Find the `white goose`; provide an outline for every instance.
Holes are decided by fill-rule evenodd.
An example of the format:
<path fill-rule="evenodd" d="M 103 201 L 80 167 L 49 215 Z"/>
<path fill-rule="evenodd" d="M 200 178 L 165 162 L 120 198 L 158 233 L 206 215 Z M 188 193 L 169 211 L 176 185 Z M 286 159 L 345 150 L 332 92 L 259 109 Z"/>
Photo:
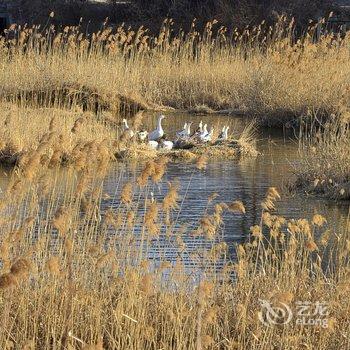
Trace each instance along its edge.
<path fill-rule="evenodd" d="M 162 121 L 165 117 L 164 115 L 160 115 L 157 122 L 157 128 L 151 132 L 149 133 L 148 137 L 149 141 L 156 141 L 163 137 L 164 135 L 164 131 L 162 127 Z"/>
<path fill-rule="evenodd" d="M 182 130 L 176 132 L 176 134 L 177 138 L 181 138 L 186 137 L 187 129 L 187 121 L 184 125 Z"/>
<path fill-rule="evenodd" d="M 214 132 L 214 127 L 211 127 L 210 131 L 206 135 L 201 138 L 202 142 L 208 142 L 212 141 L 213 136 Z"/>
<path fill-rule="evenodd" d="M 209 134 L 207 130 L 207 124 L 204 124 L 203 129 L 202 127 L 202 132 L 200 132 L 198 136 L 200 141 L 204 141 L 205 137 L 207 137 L 208 133 Z"/>
<path fill-rule="evenodd" d="M 158 147 L 158 142 L 153 140 L 149 140 L 151 141 L 148 141 L 148 145 L 151 149 L 155 149 L 155 151 Z"/>
<path fill-rule="evenodd" d="M 224 134 L 226 129 L 226 126 L 223 126 L 222 130 L 219 135 L 218 138 L 219 139 L 223 139 L 224 138 Z"/>
<path fill-rule="evenodd" d="M 174 146 L 174 143 L 172 141 L 166 140 L 161 140 L 159 143 L 158 147 L 159 149 L 168 150 L 172 150 Z"/>
<path fill-rule="evenodd" d="M 227 140 L 228 140 L 228 131 L 230 127 L 228 126 L 227 125 L 224 135 L 224 139 Z"/>
<path fill-rule="evenodd" d="M 222 129 L 221 133 L 219 134 L 218 141 L 224 141 L 228 140 L 228 134 L 229 126 L 224 126 Z"/>
<path fill-rule="evenodd" d="M 191 135 L 191 127 L 193 123 L 194 122 L 190 122 L 187 124 L 186 133 L 186 137 L 190 137 Z"/>
<path fill-rule="evenodd" d="M 193 135 L 195 137 L 199 137 L 202 132 L 203 134 L 203 124 L 202 119 L 198 125 L 198 128 L 196 130 Z"/>
<path fill-rule="evenodd" d="M 148 135 L 148 132 L 145 130 L 141 130 L 143 131 L 138 131 L 137 134 L 140 141 L 145 141 Z"/>
<path fill-rule="evenodd" d="M 129 128 L 127 120 L 124 118 L 122 121 L 124 125 L 123 126 L 123 131 L 124 133 L 128 133 L 128 135 L 131 139 L 134 135 L 134 131 L 133 130 Z"/>

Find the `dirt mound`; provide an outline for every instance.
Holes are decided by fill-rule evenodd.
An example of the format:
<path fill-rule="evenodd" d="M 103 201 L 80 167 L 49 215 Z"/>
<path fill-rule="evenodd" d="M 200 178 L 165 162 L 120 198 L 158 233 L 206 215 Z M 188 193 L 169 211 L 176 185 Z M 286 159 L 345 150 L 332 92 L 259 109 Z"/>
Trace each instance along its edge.
<path fill-rule="evenodd" d="M 244 142 L 234 140 L 227 143 L 219 144 L 209 144 L 197 146 L 189 150 L 172 150 L 165 153 L 169 153 L 169 156 L 174 159 L 181 159 L 183 160 L 196 158 L 200 156 L 206 156 L 210 159 L 239 159 L 245 156 L 249 157 L 256 156 L 258 153 L 253 145 L 242 143 Z"/>
<path fill-rule="evenodd" d="M 243 142 L 239 140 L 235 140 L 222 144 L 209 144 L 196 146 L 190 149 L 157 150 L 152 149 L 147 145 L 134 143 L 116 153 L 116 158 L 125 160 L 132 159 L 147 159 L 154 158 L 165 155 L 166 156 L 173 160 L 191 161 L 203 155 L 207 156 L 210 159 L 239 159 L 243 157 L 253 157 L 259 154 L 258 153 L 254 145 Z"/>

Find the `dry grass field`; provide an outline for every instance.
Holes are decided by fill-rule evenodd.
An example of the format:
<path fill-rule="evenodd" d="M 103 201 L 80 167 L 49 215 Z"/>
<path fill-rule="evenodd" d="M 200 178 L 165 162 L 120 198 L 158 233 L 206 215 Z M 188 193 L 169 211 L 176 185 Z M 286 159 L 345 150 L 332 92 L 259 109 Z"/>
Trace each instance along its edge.
<path fill-rule="evenodd" d="M 127 99 L 126 105 L 139 103 L 146 108 L 159 108 L 166 106 L 183 109 L 192 109 L 203 105 L 215 110 L 229 109 L 245 111 L 251 116 L 258 116 L 263 124 L 278 125 L 311 113 L 320 115 L 341 114 L 348 108 L 350 80 L 349 36 L 341 37 L 337 34 L 325 33 L 316 40 L 316 29 L 318 24 L 311 26 L 306 34 L 298 40 L 294 39 L 293 23 L 282 17 L 275 27 L 268 29 L 264 24 L 241 32 L 235 31 L 229 32 L 214 21 L 208 24 L 203 32 L 198 32 L 194 26 L 190 33 L 172 33 L 172 20 L 166 20 L 158 36 L 150 36 L 145 28 L 135 31 L 121 26 L 115 30 L 107 26 L 91 36 L 80 33 L 78 27 L 67 27 L 60 33 L 52 27 L 43 30 L 37 27 L 27 28 L 12 27 L 5 38 L 1 40 L 0 71 L 0 98 L 27 105 L 32 102 L 59 107 L 75 104 L 94 109 L 97 103 L 99 108 L 117 111 L 121 105 L 120 99 Z"/>
<path fill-rule="evenodd" d="M 295 168 L 295 172 L 298 178 L 295 186 L 307 192 L 321 195 L 336 199 L 350 199 L 350 134 L 349 125 L 333 119 L 332 121 L 325 123 L 322 129 L 314 130 L 307 130 L 302 136 L 300 144 L 300 162 Z"/>

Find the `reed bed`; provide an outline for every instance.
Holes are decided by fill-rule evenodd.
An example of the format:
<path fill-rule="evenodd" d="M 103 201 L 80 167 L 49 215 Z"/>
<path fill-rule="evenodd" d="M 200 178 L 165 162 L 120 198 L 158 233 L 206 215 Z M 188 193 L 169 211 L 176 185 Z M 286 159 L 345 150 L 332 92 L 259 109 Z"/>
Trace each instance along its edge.
<path fill-rule="evenodd" d="M 348 124 L 334 120 L 325 124 L 320 128 L 316 129 L 312 126 L 307 128 L 308 130 L 302 129 L 300 141 L 300 161 L 295 167 L 294 171 L 297 177 L 296 183 L 294 184 L 294 188 L 310 193 L 326 196 L 335 199 L 350 199 L 350 130 Z"/>
<path fill-rule="evenodd" d="M 246 215 L 244 204 L 236 197 L 223 202 L 214 194 L 208 198 L 207 208 L 198 222 L 182 222 L 181 207 L 186 198 L 179 195 L 180 182 L 167 183 L 167 191 L 157 198 L 152 194 L 164 183 L 168 157 L 147 161 L 141 174 L 133 181 L 116 183 L 115 193 L 104 193 L 104 180 L 116 151 L 122 146 L 116 127 L 120 113 L 112 101 L 143 101 L 142 105 L 203 109 L 203 104 L 212 109 L 246 108 L 266 123 L 279 124 L 316 111 L 318 116 L 345 115 L 349 90 L 348 36 L 341 38 L 327 33 L 314 41 L 315 25 L 300 42 L 293 38 L 293 24 L 283 18 L 275 28 L 264 30 L 264 25 L 241 33 L 234 31 L 229 35 L 224 27 L 214 31 L 215 22 L 209 23 L 204 33 L 171 33 L 171 20 L 166 21 L 158 37 L 150 37 L 142 27 L 137 32 L 121 27 L 115 31 L 107 27 L 88 38 L 75 27 L 66 27 L 59 34 L 52 26 L 46 29 L 13 27 L 1 41 L 0 66 L 0 84 L 2 136 L 2 154 L 16 155 L 16 166 L 1 194 L 0 211 L 0 349 L 196 349 L 267 349 L 271 347 L 289 349 L 311 348 L 328 349 L 349 348 L 349 340 L 349 219 L 344 219 L 342 232 L 333 232 L 322 216 L 289 220 L 278 215 L 276 209 L 280 196 L 276 188 L 270 188 L 261 204 L 261 216 L 245 243 L 232 247 L 223 242 L 224 218 Z M 322 323 L 315 325 L 299 325 L 294 319 L 284 323 L 282 308 L 288 308 L 296 315 L 297 301 L 328 305 Z M 317 158 L 336 162 L 323 145 L 334 145 L 333 152 L 343 149 L 341 165 L 346 158 L 348 129 L 344 126 L 333 133 L 323 132 L 305 152 L 318 147 Z M 269 301 L 277 314 L 277 323 L 268 325 L 260 299 Z M 208 158 L 200 155 L 193 171 L 205 171 Z M 242 142 L 252 143 L 250 128 L 242 136 Z M 58 168 L 64 158 L 69 160 L 65 169 Z M 77 88 L 78 94 L 66 90 L 67 86 Z M 340 122 L 336 116 L 328 129 Z"/>
<path fill-rule="evenodd" d="M 1 107 L 0 122 L 1 126 L 0 162 L 3 163 L 13 165 L 26 155 L 35 150 L 41 145 L 42 151 L 42 157 L 48 159 L 56 153 L 58 163 L 63 163 L 68 161 L 74 156 L 74 152 L 81 146 L 89 142 L 93 142 L 98 143 L 104 141 L 109 147 L 111 154 L 113 154 L 114 144 L 118 138 L 118 133 L 121 134 L 117 123 L 111 121 L 109 115 L 103 116 L 101 114 L 98 120 L 93 113 L 88 112 L 84 112 L 80 109 L 73 110 L 73 109 L 68 110 L 55 108 L 41 108 L 21 107 L 15 104 L 9 103 L 1 103 Z"/>
<path fill-rule="evenodd" d="M 179 183 L 170 183 L 161 198 L 153 198 L 152 193 L 164 180 L 167 158 L 148 162 L 135 182 L 118 182 L 116 194 L 105 194 L 102 183 L 108 170 L 109 158 L 102 143 L 82 149 L 81 155 L 62 175 L 58 168 L 52 169 L 38 162 L 42 146 L 13 173 L 7 188 L 3 191 L 1 203 L 0 272 L 0 349 L 222 349 L 271 348 L 298 349 L 302 348 L 333 349 L 348 347 L 349 319 L 349 221 L 344 221 L 342 232 L 332 232 L 325 219 L 316 213 L 311 219 L 287 220 L 274 212 L 280 196 L 276 188 L 270 188 L 261 204 L 261 221 L 251 228 L 251 235 L 244 244 L 230 248 L 222 239 L 223 218 L 229 215 L 245 215 L 245 205 L 236 198 L 224 203 L 214 194 L 208 198 L 208 206 L 199 222 L 181 224 L 181 202 L 187 199 L 179 196 Z M 300 326 L 294 322 L 265 326 L 259 299 L 270 300 L 275 307 L 289 306 L 293 313 L 296 300 L 327 303 L 326 324 Z M 193 171 L 205 171 L 207 158 L 201 157 Z M 235 247 L 237 260 L 231 260 L 229 253 Z M 197 242 L 193 247 L 188 237 Z"/>
<path fill-rule="evenodd" d="M 81 33 L 79 27 L 66 27 L 60 30 L 50 26 L 45 28 L 12 26 L 0 43 L 2 48 L 0 58 L 0 98 L 26 104 L 39 95 L 51 96 L 40 100 L 58 107 L 65 105 L 61 97 L 51 98 L 68 84 L 84 91 L 92 91 L 112 102 L 121 97 L 128 97 L 135 101 L 143 101 L 142 108 L 160 108 L 164 106 L 193 110 L 219 110 L 248 111 L 250 115 L 259 117 L 262 124 L 279 125 L 311 112 L 316 112 L 320 115 L 340 114 L 348 108 L 350 67 L 349 52 L 349 35 L 342 36 L 325 31 L 325 20 L 311 24 L 306 34 L 298 39 L 295 33 L 294 21 L 282 16 L 276 26 L 268 28 L 265 23 L 253 28 L 247 28 L 242 32 L 221 27 L 216 21 L 208 23 L 203 32 L 198 32 L 194 24 L 191 31 L 174 33 L 172 29 L 172 20 L 165 20 L 159 35 L 151 36 L 143 26 L 137 30 L 121 27 L 114 29 L 106 23 L 100 31 L 90 36 Z"/>
<path fill-rule="evenodd" d="M 199 156 L 206 154 L 212 158 L 217 157 L 224 159 L 240 159 L 244 157 L 252 157 L 258 154 L 255 146 L 256 132 L 253 122 L 235 134 L 237 141 L 232 141 L 232 145 L 208 145 L 201 147 L 197 147 L 188 152 L 174 151 L 157 151 L 149 147 L 146 142 L 140 142 L 137 137 L 128 138 L 128 134 L 123 133 L 122 126 L 110 111 L 99 111 L 97 117 L 93 111 L 84 111 L 81 107 L 77 106 L 68 109 L 51 107 L 18 106 L 16 103 L 0 103 L 0 123 L 2 127 L 0 133 L 1 138 L 0 147 L 0 164 L 15 165 L 27 154 L 42 147 L 42 162 L 49 161 L 54 154 L 57 158 L 55 164 L 65 165 L 74 161 L 78 151 L 88 144 L 98 144 L 102 142 L 107 148 L 112 160 L 128 160 L 132 159 L 145 160 L 166 155 L 173 159 L 195 161 Z M 129 120 L 130 124 L 134 130 L 149 122 L 142 111 Z M 216 128 L 222 127 L 221 123 L 217 123 Z"/>

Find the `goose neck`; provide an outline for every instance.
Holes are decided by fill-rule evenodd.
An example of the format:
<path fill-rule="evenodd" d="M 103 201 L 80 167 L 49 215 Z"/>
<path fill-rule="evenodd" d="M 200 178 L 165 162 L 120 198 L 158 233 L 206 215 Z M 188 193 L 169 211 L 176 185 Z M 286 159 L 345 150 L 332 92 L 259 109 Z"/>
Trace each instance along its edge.
<path fill-rule="evenodd" d="M 161 124 L 162 120 L 163 119 L 159 118 L 157 123 L 157 127 L 158 131 L 162 131 L 163 130 L 162 127 L 162 122 Z"/>

